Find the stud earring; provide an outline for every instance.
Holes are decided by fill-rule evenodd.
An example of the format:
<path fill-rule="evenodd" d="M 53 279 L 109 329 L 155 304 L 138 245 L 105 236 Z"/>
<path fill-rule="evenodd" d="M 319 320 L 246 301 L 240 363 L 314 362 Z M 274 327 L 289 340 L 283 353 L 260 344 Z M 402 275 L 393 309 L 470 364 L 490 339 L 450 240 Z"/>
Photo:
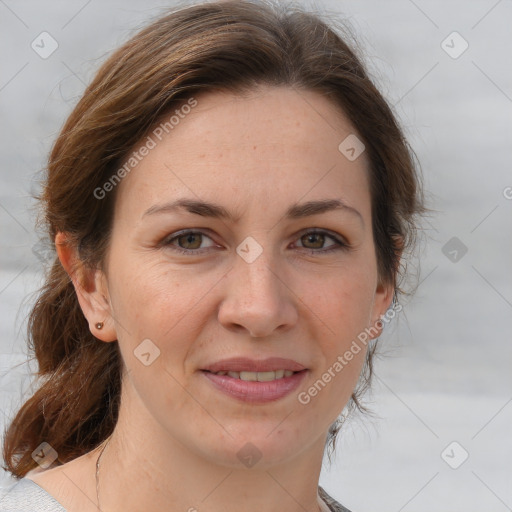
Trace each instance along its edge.
<path fill-rule="evenodd" d="M 97 322 L 95 325 L 95 327 L 99 330 L 101 330 L 103 328 L 104 324 L 103 322 Z"/>

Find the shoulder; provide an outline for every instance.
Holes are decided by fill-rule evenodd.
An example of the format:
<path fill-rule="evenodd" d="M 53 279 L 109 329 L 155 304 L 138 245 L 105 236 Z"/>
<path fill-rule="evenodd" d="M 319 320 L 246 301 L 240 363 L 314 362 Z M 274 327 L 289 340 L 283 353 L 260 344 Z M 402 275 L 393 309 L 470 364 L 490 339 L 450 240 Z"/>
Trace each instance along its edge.
<path fill-rule="evenodd" d="M 86 512 L 91 510 L 91 501 L 95 495 L 95 485 L 94 478 L 89 476 L 95 474 L 91 468 L 92 460 L 90 456 L 86 455 L 49 469 L 42 470 L 38 468 L 31 471 L 8 488 L 0 492 L 0 512 L 64 512 L 71 510 L 78 512 Z M 80 486 L 76 486 L 75 482 L 80 482 Z"/>
<path fill-rule="evenodd" d="M 0 512 L 32 512 L 35 510 L 42 512 L 66 512 L 66 509 L 46 491 L 29 478 L 23 478 L 4 490 L 0 496 Z"/>
<path fill-rule="evenodd" d="M 350 512 L 350 511 L 334 499 L 320 486 L 318 486 L 318 491 L 321 498 L 327 505 L 332 512 Z"/>
<path fill-rule="evenodd" d="M 96 496 L 94 458 L 89 453 L 60 465 L 41 471 L 32 471 L 25 476 L 25 479 L 30 480 L 36 487 L 40 487 L 51 499 L 61 507 L 54 510 L 57 512 L 64 512 L 71 509 L 75 512 L 89 512 L 96 509 L 95 502 Z M 31 509 L 31 512 L 35 510 L 47 510 L 39 508 L 37 509 Z M 54 512 L 53 507 L 47 511 Z M 2 508 L 0 507 L 0 512 L 4 512 Z"/>

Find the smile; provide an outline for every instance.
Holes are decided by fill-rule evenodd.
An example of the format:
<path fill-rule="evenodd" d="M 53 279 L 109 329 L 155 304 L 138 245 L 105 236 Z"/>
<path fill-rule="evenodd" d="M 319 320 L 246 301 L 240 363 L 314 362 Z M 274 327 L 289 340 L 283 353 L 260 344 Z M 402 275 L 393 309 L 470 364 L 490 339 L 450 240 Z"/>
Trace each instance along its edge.
<path fill-rule="evenodd" d="M 223 371 L 215 372 L 216 375 L 227 375 L 232 378 L 247 381 L 267 382 L 292 376 L 295 372 L 288 370 L 277 370 L 275 371 L 256 372 L 250 371 Z"/>
<path fill-rule="evenodd" d="M 215 373 L 205 370 L 199 372 L 206 378 L 208 383 L 211 388 L 239 401 L 252 403 L 252 404 L 272 402 L 282 399 L 289 395 L 299 387 L 309 370 L 305 369 L 300 371 L 282 370 L 267 371 L 263 372 L 233 371 L 219 371 Z"/>

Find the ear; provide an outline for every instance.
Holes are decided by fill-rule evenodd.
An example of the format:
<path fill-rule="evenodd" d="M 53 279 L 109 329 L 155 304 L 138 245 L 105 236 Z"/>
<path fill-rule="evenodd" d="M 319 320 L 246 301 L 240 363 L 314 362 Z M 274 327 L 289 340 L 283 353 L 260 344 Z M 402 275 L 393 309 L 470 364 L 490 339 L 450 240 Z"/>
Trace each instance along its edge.
<path fill-rule="evenodd" d="M 71 238 L 65 232 L 58 232 L 55 238 L 56 251 L 60 261 L 73 283 L 81 309 L 88 322 L 91 333 L 97 338 L 106 342 L 117 341 L 117 336 L 112 315 L 112 309 L 109 296 L 107 278 L 102 270 L 89 268 L 80 260 L 76 246 L 71 242 Z M 102 328 L 98 328 L 97 323 L 103 323 Z"/>
<path fill-rule="evenodd" d="M 371 337 L 373 339 L 379 337 L 382 333 L 384 322 L 380 319 L 389 309 L 391 307 L 395 293 L 396 284 L 395 284 L 404 245 L 404 241 L 402 236 L 396 235 L 392 236 L 395 256 L 395 264 L 393 270 L 393 278 L 391 282 L 385 282 L 379 278 L 375 292 L 374 303 L 373 307 L 370 327 Z"/>
<path fill-rule="evenodd" d="M 395 288 L 393 283 L 385 283 L 379 282 L 375 292 L 374 303 L 368 331 L 371 339 L 377 338 L 382 334 L 384 323 L 381 318 L 388 310 L 392 304 Z"/>

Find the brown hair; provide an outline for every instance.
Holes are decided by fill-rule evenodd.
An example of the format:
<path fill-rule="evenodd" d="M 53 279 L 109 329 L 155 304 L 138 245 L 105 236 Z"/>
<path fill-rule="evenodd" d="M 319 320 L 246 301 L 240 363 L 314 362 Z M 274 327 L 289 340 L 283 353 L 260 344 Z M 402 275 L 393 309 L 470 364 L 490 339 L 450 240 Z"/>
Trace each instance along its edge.
<path fill-rule="evenodd" d="M 94 194 L 117 170 L 129 152 L 163 116 L 192 95 L 207 91 L 221 90 L 241 93 L 261 84 L 282 85 L 323 94 L 344 111 L 364 142 L 370 165 L 373 233 L 380 279 L 395 285 L 395 302 L 400 291 L 396 276 L 401 276 L 400 251 L 414 245 L 416 227 L 415 216 L 424 211 L 419 175 L 414 164 L 413 155 L 391 110 L 368 76 L 360 60 L 339 34 L 318 16 L 293 6 L 241 0 L 228 0 L 182 7 L 157 19 L 118 49 L 102 66 L 62 128 L 49 157 L 46 180 L 41 199 L 49 239 L 53 242 L 58 231 L 68 233 L 82 260 L 92 267 L 101 265 L 108 247 L 115 191 L 99 201 Z M 5 432 L 3 451 L 6 469 L 19 478 L 38 465 L 30 455 L 44 441 L 57 450 L 59 463 L 65 463 L 94 449 L 111 434 L 116 424 L 120 401 L 122 361 L 117 343 L 101 343 L 92 335 L 79 305 L 73 284 L 56 256 L 30 315 L 28 324 L 29 346 L 39 364 L 38 377 L 43 380 L 35 394 L 22 406 Z M 348 405 L 364 410 L 358 398 L 370 383 L 375 345 L 370 345 L 360 383 Z M 331 425 L 328 438 L 333 448 L 340 423 Z"/>

